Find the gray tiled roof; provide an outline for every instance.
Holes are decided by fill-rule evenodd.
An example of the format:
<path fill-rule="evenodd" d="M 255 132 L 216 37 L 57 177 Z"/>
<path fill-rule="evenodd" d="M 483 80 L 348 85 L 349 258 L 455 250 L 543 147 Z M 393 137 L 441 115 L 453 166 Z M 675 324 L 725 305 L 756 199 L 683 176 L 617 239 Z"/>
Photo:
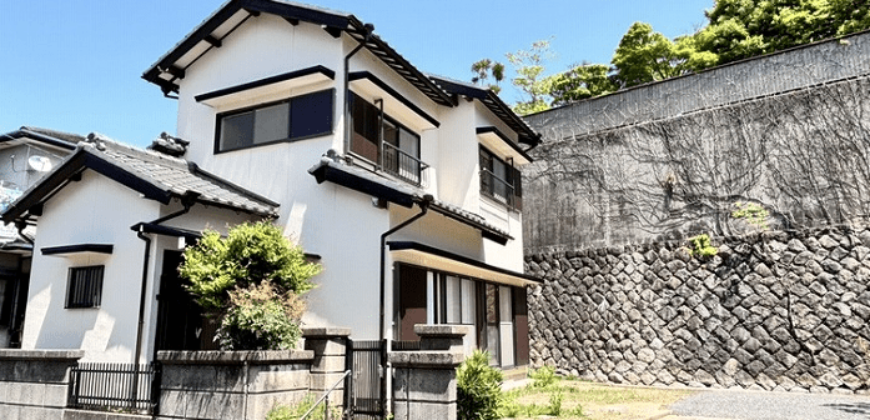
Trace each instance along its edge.
<path fill-rule="evenodd" d="M 141 149 L 111 140 L 101 135 L 91 134 L 86 142 L 80 143 L 79 147 L 86 152 L 102 158 L 135 176 L 175 195 L 182 196 L 188 193 L 199 194 L 197 200 L 206 204 L 210 203 L 246 211 L 266 216 L 276 216 L 279 204 L 211 174 L 199 168 L 193 163 L 183 159 L 169 156 L 154 151 Z"/>
<path fill-rule="evenodd" d="M 421 189 L 402 182 L 396 181 L 356 166 L 349 165 L 333 159 L 324 155 L 321 161 L 309 170 L 309 173 L 314 173 L 322 166 L 327 166 L 344 172 L 348 174 L 371 182 L 376 183 L 400 193 L 413 197 L 414 201 L 418 202 L 422 201 L 426 193 Z M 510 233 L 501 228 L 490 223 L 483 217 L 475 213 L 462 209 L 462 208 L 436 199 L 432 203 L 433 207 L 440 212 L 447 213 L 477 224 L 481 227 L 491 231 L 506 238 L 514 239 Z"/>
<path fill-rule="evenodd" d="M 29 131 L 62 140 L 66 141 L 70 143 L 75 144 L 84 141 L 86 138 L 83 136 L 76 134 L 64 132 L 48 129 L 38 127 L 26 126 L 22 126 L 19 130 L 25 131 Z"/>

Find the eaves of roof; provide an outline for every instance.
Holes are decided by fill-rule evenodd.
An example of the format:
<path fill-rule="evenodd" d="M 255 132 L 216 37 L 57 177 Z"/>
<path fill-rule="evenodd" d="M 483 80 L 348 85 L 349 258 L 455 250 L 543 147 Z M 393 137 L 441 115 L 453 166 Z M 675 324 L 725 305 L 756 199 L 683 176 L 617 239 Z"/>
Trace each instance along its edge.
<path fill-rule="evenodd" d="M 315 177 L 318 183 L 329 181 L 348 188 L 409 208 L 415 204 L 424 201 L 425 193 L 418 189 L 402 183 L 385 178 L 361 168 L 337 162 L 328 157 L 323 157 L 319 163 L 309 169 L 309 173 Z M 506 231 L 488 222 L 481 216 L 436 199 L 429 208 L 434 212 L 470 227 L 479 230 L 483 237 L 503 245 L 514 238 Z"/>
<path fill-rule="evenodd" d="M 6 223 L 19 219 L 23 216 L 40 216 L 42 204 L 71 182 L 79 180 L 83 171 L 89 169 L 101 174 L 138 192 L 145 198 L 168 204 L 172 198 L 192 196 L 200 203 L 268 217 L 276 217 L 278 204 L 204 171 L 185 160 L 162 155 L 156 152 L 142 150 L 105 139 L 100 139 L 96 143 L 81 143 L 74 152 L 52 171 L 22 194 L 0 217 Z"/>
<path fill-rule="evenodd" d="M 186 68 L 181 68 L 176 65 L 178 60 L 202 41 L 211 44 L 202 54 L 221 44 L 223 38 L 217 38 L 212 35 L 214 31 L 238 12 L 244 10 L 249 13 L 248 17 L 266 13 L 282 17 L 290 23 L 295 25 L 302 21 L 320 25 L 334 37 L 339 37 L 342 32 L 361 43 L 377 57 L 433 101 L 444 106 L 453 107 L 452 98 L 378 36 L 374 35 L 366 38 L 367 31 L 364 23 L 351 14 L 344 13 L 287 1 L 265 0 L 231 0 L 219 9 L 199 25 L 180 42 L 143 73 L 142 78 L 159 86 L 164 93 L 177 92 L 179 88 L 175 81 L 184 77 Z M 170 81 L 159 76 L 164 73 L 173 74 Z M 233 32 L 234 27 L 226 33 L 224 38 Z M 243 24 L 248 18 L 244 18 L 237 26 Z"/>
<path fill-rule="evenodd" d="M 541 135 L 535 131 L 521 118 L 496 94 L 489 89 L 484 89 L 474 85 L 449 79 L 440 76 L 428 75 L 442 88 L 452 94 L 460 95 L 478 100 L 494 114 L 518 134 L 520 142 L 535 147 L 541 142 Z"/>
<path fill-rule="evenodd" d="M 60 148 L 71 150 L 75 149 L 77 143 L 86 140 L 83 136 L 35 127 L 23 126 L 19 129 L 10 133 L 0 134 L 0 143 L 12 140 L 17 140 L 23 138 L 27 138 Z"/>

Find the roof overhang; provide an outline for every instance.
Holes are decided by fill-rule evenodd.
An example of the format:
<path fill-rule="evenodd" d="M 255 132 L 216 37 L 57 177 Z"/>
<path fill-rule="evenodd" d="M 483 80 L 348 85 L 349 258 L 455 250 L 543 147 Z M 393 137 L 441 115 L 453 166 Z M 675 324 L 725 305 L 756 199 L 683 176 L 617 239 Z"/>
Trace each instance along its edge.
<path fill-rule="evenodd" d="M 483 145 L 502 156 L 505 156 L 513 159 L 514 163 L 521 165 L 525 165 L 531 163 L 532 159 L 525 151 L 520 148 L 518 144 L 510 139 L 502 132 L 493 126 L 487 126 L 485 127 L 478 127 L 476 130 L 477 135 Z"/>
<path fill-rule="evenodd" d="M 28 255 L 32 254 L 33 247 L 31 244 L 18 241 L 14 241 L 12 242 L 0 243 L 0 252 L 9 254 Z"/>
<path fill-rule="evenodd" d="M 91 169 L 117 181 L 128 187 L 135 190 L 147 198 L 168 204 L 172 197 L 171 193 L 147 181 L 132 175 L 123 169 L 100 157 L 89 152 L 84 148 L 79 148 L 75 153 L 66 159 L 63 163 L 33 186 L 14 202 L 2 215 L 2 221 L 8 223 L 26 216 L 40 216 L 43 203 L 52 197 L 69 183 L 81 180 L 81 173 L 86 169 Z"/>
<path fill-rule="evenodd" d="M 112 255 L 114 246 L 110 244 L 74 244 L 76 245 L 71 245 L 48 247 L 44 247 L 40 249 L 43 256 L 58 256 L 62 257 L 81 256 L 99 256 Z"/>
<path fill-rule="evenodd" d="M 315 177 L 318 184 L 328 181 L 368 195 L 394 203 L 408 208 L 412 207 L 415 201 L 412 193 L 398 190 L 361 174 L 356 174 L 339 164 L 324 159 L 320 164 L 308 171 Z"/>
<path fill-rule="evenodd" d="M 239 85 L 201 94 L 195 97 L 195 101 L 214 107 L 250 100 L 277 92 L 286 91 L 323 82 L 334 80 L 335 72 L 321 65 L 311 67 L 274 76 Z"/>
<path fill-rule="evenodd" d="M 395 241 L 387 243 L 393 261 L 410 264 L 483 280 L 495 283 L 519 287 L 541 284 L 541 280 L 533 276 L 494 266 L 466 257 L 416 242 Z"/>
<path fill-rule="evenodd" d="M 74 143 L 53 137 L 27 129 L 25 126 L 20 129 L 9 133 L 0 134 L 0 145 L 9 142 L 22 142 L 28 139 L 34 140 L 50 146 L 66 150 L 71 151 L 77 146 Z"/>
<path fill-rule="evenodd" d="M 409 208 L 423 200 L 423 194 L 409 187 L 400 186 L 393 182 L 380 177 L 363 169 L 336 162 L 328 158 L 323 158 L 320 163 L 309 170 L 319 184 L 328 181 L 377 198 Z M 469 213 L 437 201 L 429 205 L 430 210 L 470 227 L 480 231 L 483 238 L 489 239 L 502 245 L 506 244 L 508 240 L 514 239 L 511 235 L 472 217 Z"/>
<path fill-rule="evenodd" d="M 482 89 L 478 87 L 459 82 L 453 81 L 440 77 L 431 76 L 438 84 L 449 92 L 470 98 L 479 100 L 488 109 L 507 125 L 512 130 L 518 134 L 519 142 L 535 147 L 541 142 L 541 135 L 536 132 L 527 124 L 505 103 L 495 93 L 488 89 Z"/>
<path fill-rule="evenodd" d="M 351 72 L 348 78 L 350 82 L 351 89 L 356 93 L 374 99 L 379 99 L 383 100 L 385 112 L 392 117 L 409 120 L 415 126 L 425 129 L 432 129 L 440 127 L 440 122 L 417 106 L 411 101 L 402 95 L 383 81 L 367 71 Z"/>
<path fill-rule="evenodd" d="M 224 38 L 250 18 L 265 13 L 281 17 L 291 25 L 297 25 L 302 21 L 321 26 L 330 35 L 337 38 L 344 32 L 358 42 L 363 43 L 376 57 L 432 100 L 440 105 L 451 107 L 453 102 L 449 95 L 376 35 L 368 36 L 371 28 L 352 15 L 285 1 L 257 0 L 231 0 L 205 20 L 172 49 L 142 74 L 143 79 L 160 86 L 164 94 L 180 91 L 178 81 L 184 78 L 187 68 L 202 56 L 213 49 L 221 47 Z"/>

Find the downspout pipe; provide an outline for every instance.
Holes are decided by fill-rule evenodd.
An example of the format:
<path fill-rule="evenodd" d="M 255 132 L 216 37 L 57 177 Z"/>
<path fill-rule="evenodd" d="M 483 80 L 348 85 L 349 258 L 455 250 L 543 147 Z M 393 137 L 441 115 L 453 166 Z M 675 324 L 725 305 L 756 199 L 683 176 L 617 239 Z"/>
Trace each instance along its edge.
<path fill-rule="evenodd" d="M 432 202 L 434 201 L 434 197 L 428 193 L 418 203 L 421 212 L 417 214 L 382 234 L 380 238 L 380 300 L 379 333 L 380 341 L 385 344 L 384 352 L 386 356 L 385 358 L 386 376 L 385 386 L 386 406 L 387 413 L 391 412 L 391 397 L 392 381 L 391 364 L 389 361 L 390 346 L 386 339 L 385 328 L 385 276 L 386 238 L 411 224 L 426 215 Z"/>
<path fill-rule="evenodd" d="M 138 365 L 139 356 L 141 352 L 144 327 L 144 323 L 146 296 L 148 280 L 148 268 L 150 261 L 151 246 L 152 240 L 145 233 L 141 223 L 133 226 L 134 229 L 138 225 L 137 236 L 145 242 L 145 247 L 143 261 L 142 276 L 139 305 L 136 342 L 133 358 L 133 364 Z M 150 222 L 150 224 L 159 224 L 169 220 L 183 215 L 189 212 L 199 194 L 187 192 L 181 199 L 182 209 L 178 211 Z"/>
<path fill-rule="evenodd" d="M 434 197 L 430 194 L 426 194 L 421 201 L 418 202 L 421 212 L 414 216 L 385 232 L 380 236 L 380 317 L 379 336 L 382 341 L 386 339 L 385 328 L 385 256 L 386 238 L 426 215 L 429 209 L 430 204 L 434 201 Z"/>
<path fill-rule="evenodd" d="M 21 238 L 32 246 L 35 245 L 34 240 L 27 236 L 24 232 L 27 226 L 26 221 L 22 220 L 15 221 L 15 226 L 18 233 Z"/>
<path fill-rule="evenodd" d="M 350 53 L 345 56 L 344 61 L 344 90 L 343 88 L 344 96 L 344 153 L 350 150 L 350 145 L 351 129 L 350 122 L 352 109 L 351 108 L 349 93 L 350 88 L 349 85 L 349 67 L 350 59 L 360 50 L 364 47 L 366 43 L 370 40 L 374 30 L 374 24 L 367 23 L 363 27 L 365 37 L 363 41 L 356 46 Z"/>

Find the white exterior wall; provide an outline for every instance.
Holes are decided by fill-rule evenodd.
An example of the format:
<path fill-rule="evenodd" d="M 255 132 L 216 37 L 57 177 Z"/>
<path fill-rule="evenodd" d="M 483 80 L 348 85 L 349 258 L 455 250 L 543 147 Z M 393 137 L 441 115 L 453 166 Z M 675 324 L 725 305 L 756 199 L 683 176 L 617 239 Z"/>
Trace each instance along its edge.
<path fill-rule="evenodd" d="M 308 252 L 321 255 L 324 272 L 314 280 L 320 285 L 309 294 L 309 308 L 304 320 L 307 324 L 351 326 L 355 338 L 378 338 L 380 253 L 378 246 L 381 233 L 419 212 L 392 205 L 389 210 L 373 208 L 370 196 L 328 182 L 318 185 L 308 171 L 330 148 L 344 152 L 344 100 L 343 96 L 344 58 L 357 44 L 346 36 L 336 40 L 318 26 L 303 22 L 294 27 L 280 18 L 265 14 L 249 20 L 224 40 L 221 48 L 212 50 L 187 69 L 180 86 L 178 136 L 192 142 L 187 157 L 206 170 L 280 203 L 278 224 Z M 350 71 L 369 71 L 441 123 L 440 129 L 426 128 L 404 108 L 386 109 L 387 114 L 421 136 L 421 159 L 430 165 L 424 187 L 437 198 L 476 213 L 481 214 L 478 167 L 478 143 L 475 131 L 477 117 L 475 104 L 462 100 L 457 108 L 439 107 L 363 48 L 351 59 Z M 286 98 L 330 87 L 335 88 L 333 134 L 317 138 L 245 149 L 213 155 L 217 113 Z M 480 231 L 433 213 L 391 239 L 413 240 L 519 271 L 522 267 L 521 230 L 517 218 L 506 218 L 506 226 L 517 239 L 506 247 L 481 239 Z M 335 80 L 290 91 L 274 92 L 257 99 L 213 108 L 195 101 L 197 95 L 321 64 L 335 72 Z M 352 85 L 351 89 L 371 102 L 377 95 Z M 386 294 L 388 306 L 392 300 L 392 275 L 388 272 Z M 388 323 L 393 312 L 390 304 L 386 311 Z"/>
<path fill-rule="evenodd" d="M 132 354 L 135 347 L 144 244 L 129 227 L 139 221 L 156 219 L 160 203 L 140 198 L 139 194 L 103 176 L 86 170 L 81 181 L 71 183 L 45 204 L 34 249 L 33 261 L 22 345 L 22 349 L 86 349 L 85 360 L 97 360 L 109 362 L 132 362 Z M 64 309 L 69 267 L 105 264 L 101 304 L 100 308 Z M 114 248 L 112 255 L 95 255 L 45 256 L 40 252 L 41 248 L 82 244 L 113 244 Z"/>

